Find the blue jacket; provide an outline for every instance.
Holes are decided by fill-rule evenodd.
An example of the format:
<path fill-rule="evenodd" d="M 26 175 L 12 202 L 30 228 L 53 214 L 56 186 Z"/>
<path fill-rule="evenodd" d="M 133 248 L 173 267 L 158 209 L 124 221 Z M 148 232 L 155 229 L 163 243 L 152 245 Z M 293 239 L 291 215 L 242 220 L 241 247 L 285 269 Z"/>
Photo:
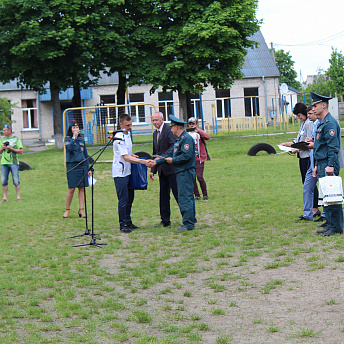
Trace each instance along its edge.
<path fill-rule="evenodd" d="M 163 157 L 172 157 L 172 161 L 174 168 L 176 174 L 183 171 L 193 168 L 195 168 L 195 144 L 193 138 L 185 131 L 177 138 L 172 150 L 171 150 Z M 164 163 L 168 163 L 164 159 L 160 159 L 156 161 L 158 166 Z"/>
<path fill-rule="evenodd" d="M 85 141 L 80 137 L 74 140 L 73 137 L 66 136 L 64 141 L 66 149 L 66 163 L 78 163 L 87 158 L 88 156 L 87 150 L 86 148 Z M 88 166 L 88 161 L 87 159 L 86 166 Z"/>
<path fill-rule="evenodd" d="M 339 125 L 336 119 L 329 113 L 325 117 L 319 124 L 315 134 L 314 151 L 314 163 L 317 167 L 319 161 L 327 160 L 327 165 L 334 165 L 339 162 L 338 159 L 338 153 L 340 148 L 341 136 L 341 130 Z"/>

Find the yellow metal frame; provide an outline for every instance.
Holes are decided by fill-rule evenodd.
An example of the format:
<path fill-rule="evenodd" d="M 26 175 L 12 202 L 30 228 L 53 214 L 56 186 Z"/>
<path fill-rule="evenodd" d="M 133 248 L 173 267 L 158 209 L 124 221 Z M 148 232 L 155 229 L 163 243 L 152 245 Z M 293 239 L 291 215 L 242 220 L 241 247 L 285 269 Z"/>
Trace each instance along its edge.
<path fill-rule="evenodd" d="M 154 111 L 154 113 L 157 112 L 156 107 L 154 104 L 148 103 L 129 103 L 131 104 L 111 105 L 105 106 L 107 105 L 100 106 L 82 107 L 68 108 L 64 110 L 63 115 L 63 128 L 67 128 L 68 126 L 66 122 L 66 115 L 68 111 L 80 110 L 95 109 L 101 109 L 116 108 L 129 107 L 138 105 L 139 106 L 145 106 L 147 105 L 153 107 Z M 64 163 L 66 167 L 66 149 L 64 144 Z M 152 127 L 152 132 L 154 131 L 153 126 L 151 123 Z M 106 162 L 104 161 L 96 161 L 99 162 Z M 107 135 L 107 133 L 104 134 Z"/>

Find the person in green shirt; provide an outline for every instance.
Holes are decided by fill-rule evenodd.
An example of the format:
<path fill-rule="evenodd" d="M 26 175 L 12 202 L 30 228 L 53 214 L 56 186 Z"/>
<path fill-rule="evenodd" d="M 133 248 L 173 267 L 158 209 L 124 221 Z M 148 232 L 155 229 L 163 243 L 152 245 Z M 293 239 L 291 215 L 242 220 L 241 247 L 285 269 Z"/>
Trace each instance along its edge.
<path fill-rule="evenodd" d="M 1 181 L 3 192 L 3 198 L 0 203 L 7 202 L 8 182 L 9 172 L 13 173 L 12 174 L 13 183 L 15 187 L 17 196 L 17 201 L 20 202 L 21 201 L 20 192 L 19 169 L 19 162 L 17 154 L 23 154 L 23 147 L 20 139 L 13 135 L 12 130 L 10 125 L 5 124 L 3 128 L 3 132 L 4 136 L 0 141 L 1 167 Z"/>

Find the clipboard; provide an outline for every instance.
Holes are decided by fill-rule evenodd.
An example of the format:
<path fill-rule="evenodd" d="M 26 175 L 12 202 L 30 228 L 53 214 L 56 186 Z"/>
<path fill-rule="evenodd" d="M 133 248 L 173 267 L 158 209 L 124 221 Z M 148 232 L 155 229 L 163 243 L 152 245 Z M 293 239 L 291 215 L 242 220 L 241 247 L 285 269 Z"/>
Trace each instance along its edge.
<path fill-rule="evenodd" d="M 302 150 L 306 150 L 310 149 L 308 147 L 310 143 L 308 142 L 300 141 L 302 142 L 298 142 L 291 145 L 291 147 L 292 147 L 296 149 Z"/>

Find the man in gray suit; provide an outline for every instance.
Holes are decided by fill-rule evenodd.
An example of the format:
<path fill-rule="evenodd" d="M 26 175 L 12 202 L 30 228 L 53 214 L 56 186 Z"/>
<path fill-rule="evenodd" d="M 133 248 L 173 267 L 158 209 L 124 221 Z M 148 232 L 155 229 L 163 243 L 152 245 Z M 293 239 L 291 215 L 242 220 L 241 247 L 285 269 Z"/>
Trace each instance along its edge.
<path fill-rule="evenodd" d="M 149 180 L 154 181 L 154 175 L 157 171 L 159 175 L 160 191 L 160 210 L 161 222 L 156 227 L 162 226 L 166 227 L 171 225 L 170 218 L 171 211 L 170 210 L 170 190 L 172 189 L 173 194 L 178 204 L 178 195 L 176 177 L 174 172 L 174 168 L 172 164 L 161 164 L 163 165 L 153 167 L 149 175 Z M 152 115 L 152 123 L 156 129 L 153 134 L 153 155 L 158 155 L 163 156 L 172 148 L 177 138 L 172 134 L 170 126 L 164 122 L 164 116 L 161 112 L 157 112 Z"/>

